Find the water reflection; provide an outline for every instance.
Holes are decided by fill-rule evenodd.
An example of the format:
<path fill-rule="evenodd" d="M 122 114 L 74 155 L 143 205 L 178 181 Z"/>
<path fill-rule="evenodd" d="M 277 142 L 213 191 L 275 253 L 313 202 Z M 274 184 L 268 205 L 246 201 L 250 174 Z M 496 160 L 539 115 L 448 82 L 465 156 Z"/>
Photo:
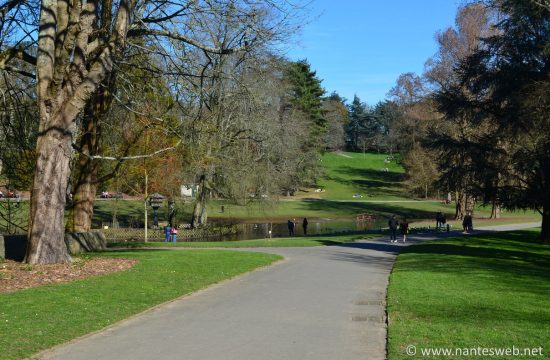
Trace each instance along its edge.
<path fill-rule="evenodd" d="M 307 235 L 310 236 L 328 234 L 376 230 L 384 226 L 385 222 L 384 220 L 359 221 L 351 220 L 317 219 L 308 220 Z M 239 229 L 238 233 L 229 235 L 220 240 L 230 241 L 233 240 L 239 240 L 260 239 L 272 237 L 289 237 L 289 231 L 287 222 L 257 222 L 259 223 L 238 224 Z M 294 232 L 294 236 L 304 236 L 304 230 L 302 224 L 303 218 L 290 219 L 295 223 Z"/>

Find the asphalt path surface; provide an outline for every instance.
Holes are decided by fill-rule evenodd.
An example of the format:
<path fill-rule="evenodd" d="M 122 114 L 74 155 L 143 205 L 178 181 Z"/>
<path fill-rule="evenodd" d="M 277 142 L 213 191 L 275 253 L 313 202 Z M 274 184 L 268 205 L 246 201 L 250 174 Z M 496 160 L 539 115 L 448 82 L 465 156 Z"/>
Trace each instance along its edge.
<path fill-rule="evenodd" d="M 279 359 L 283 360 L 386 359 L 386 326 L 385 303 L 388 278 L 396 256 L 405 245 L 438 237 L 455 236 L 461 233 L 455 232 L 413 236 L 406 243 L 389 243 L 387 238 L 334 246 L 303 248 L 268 248 L 243 250 L 280 254 L 286 259 L 274 265 L 219 284 L 189 296 L 178 299 L 119 323 L 105 330 L 42 353 L 36 357 L 44 359 L 96 360 L 105 359 L 143 359 L 260 360 Z M 521 226 L 511 225 L 486 230 L 493 231 L 532 227 L 535 223 Z"/>

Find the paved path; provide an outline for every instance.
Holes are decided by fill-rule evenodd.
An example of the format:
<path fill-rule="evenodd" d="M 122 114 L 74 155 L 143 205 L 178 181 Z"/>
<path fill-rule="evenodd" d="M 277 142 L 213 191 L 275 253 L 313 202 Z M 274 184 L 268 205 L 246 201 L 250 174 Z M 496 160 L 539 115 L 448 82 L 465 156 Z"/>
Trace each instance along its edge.
<path fill-rule="evenodd" d="M 282 254 L 287 260 L 278 264 L 226 282 L 185 298 L 177 300 L 118 324 L 104 331 L 39 355 L 44 359 L 96 360 L 105 359 L 138 359 L 262 360 L 279 359 L 283 360 L 384 359 L 386 343 L 385 299 L 388 279 L 395 257 L 404 244 L 391 244 L 386 239 L 366 241 L 340 246 L 304 248 L 268 248 L 248 250 Z M 425 235 L 410 238 L 412 243 L 434 237 Z M 438 236 L 457 235 L 457 232 L 437 234 Z"/>

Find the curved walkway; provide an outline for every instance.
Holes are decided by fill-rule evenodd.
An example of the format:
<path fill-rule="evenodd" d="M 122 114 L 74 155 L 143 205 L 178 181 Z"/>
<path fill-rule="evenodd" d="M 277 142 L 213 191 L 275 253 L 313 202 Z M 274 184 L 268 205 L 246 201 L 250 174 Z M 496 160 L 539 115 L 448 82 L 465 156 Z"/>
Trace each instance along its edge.
<path fill-rule="evenodd" d="M 40 354 L 39 359 L 129 359 L 244 360 L 253 359 L 316 360 L 341 359 L 345 360 L 362 359 L 385 359 L 386 336 L 385 300 L 388 277 L 396 256 L 404 244 L 390 244 L 385 238 L 337 246 L 302 248 L 266 248 L 245 250 L 280 254 L 287 259 L 278 264 L 220 284 L 190 296 L 182 298 L 120 323 L 104 331 Z M 414 236 L 408 244 L 432 238 L 428 236 Z M 452 232 L 438 236 L 458 235 Z"/>

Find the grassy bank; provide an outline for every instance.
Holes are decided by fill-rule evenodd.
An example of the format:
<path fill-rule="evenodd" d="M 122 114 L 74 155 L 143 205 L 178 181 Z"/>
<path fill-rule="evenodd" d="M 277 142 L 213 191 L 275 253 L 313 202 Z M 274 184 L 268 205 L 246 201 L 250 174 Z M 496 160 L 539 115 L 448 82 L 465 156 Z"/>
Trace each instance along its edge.
<path fill-rule="evenodd" d="M 472 348 L 476 347 L 493 348 L 544 348 L 546 357 L 550 351 L 550 302 L 548 295 L 550 291 L 550 246 L 537 243 L 535 239 L 537 231 L 518 231 L 484 236 L 455 238 L 415 245 L 406 249 L 398 258 L 391 276 L 388 294 L 389 340 L 389 359 L 411 359 L 406 353 L 408 345 L 414 345 L 420 358 L 422 349 L 433 348 Z M 528 355 L 513 358 L 528 359 Z M 449 357 L 444 358 L 469 358 L 463 356 Z"/>
<path fill-rule="evenodd" d="M 384 154 L 360 153 L 347 152 L 339 154 L 331 153 L 326 153 L 321 160 L 327 176 L 319 181 L 319 185 L 326 190 L 320 194 L 321 198 L 329 200 L 352 200 L 355 194 L 363 195 L 362 199 L 393 200 L 400 200 L 408 198 L 404 193 L 401 181 L 403 180 L 404 170 L 401 165 L 394 160 L 387 162 L 384 161 L 389 157 Z"/>
<path fill-rule="evenodd" d="M 270 247 L 300 247 L 323 246 L 336 245 L 362 239 L 366 239 L 383 236 L 383 234 L 373 233 L 369 234 L 337 235 L 333 236 L 329 235 L 321 236 L 281 238 L 250 240 L 230 241 L 196 242 L 178 242 L 174 243 L 156 242 L 150 242 L 146 243 L 140 242 L 133 243 L 129 242 L 125 243 L 112 243 L 108 245 L 111 247 L 125 247 L 138 248 L 149 247 L 153 248 L 158 247 L 172 247 L 195 248 L 247 248 Z"/>
<path fill-rule="evenodd" d="M 211 250 L 178 252 L 148 251 L 107 253 L 100 255 L 136 259 L 141 262 L 128 271 L 61 284 L 43 286 L 0 295 L 0 359 L 20 359 L 42 350 L 105 327 L 151 307 L 208 286 L 212 284 L 273 262 L 281 258 L 276 255 Z"/>

